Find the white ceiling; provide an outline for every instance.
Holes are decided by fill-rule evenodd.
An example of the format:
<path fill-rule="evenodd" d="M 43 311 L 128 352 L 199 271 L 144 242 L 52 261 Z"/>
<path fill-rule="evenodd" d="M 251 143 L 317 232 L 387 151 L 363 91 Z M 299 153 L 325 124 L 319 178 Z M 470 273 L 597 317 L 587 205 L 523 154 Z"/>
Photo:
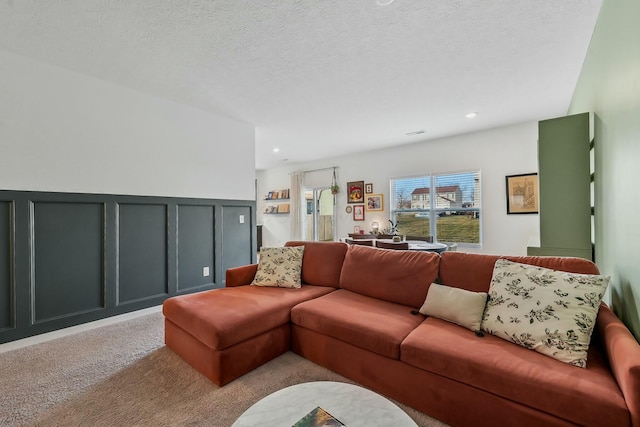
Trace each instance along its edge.
<path fill-rule="evenodd" d="M 252 123 L 256 126 L 256 168 L 261 169 L 306 161 L 474 131 L 526 121 L 533 121 L 565 114 L 581 68 L 602 0 L 396 0 L 386 7 L 369 0 L 0 0 L 0 48 L 139 90 Z M 480 112 L 474 120 L 463 117 L 469 111 Z M 426 133 L 412 137 L 404 134 L 422 129 Z"/>

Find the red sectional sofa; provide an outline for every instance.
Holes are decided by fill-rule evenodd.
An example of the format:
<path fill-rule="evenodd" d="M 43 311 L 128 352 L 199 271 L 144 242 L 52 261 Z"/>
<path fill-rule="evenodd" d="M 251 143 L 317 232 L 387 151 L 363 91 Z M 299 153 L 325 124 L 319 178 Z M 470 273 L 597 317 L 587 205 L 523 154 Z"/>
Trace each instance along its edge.
<path fill-rule="evenodd" d="M 456 252 L 436 253 L 387 250 L 340 243 L 288 242 L 286 246 L 304 246 L 301 289 L 266 288 L 249 286 L 257 270 L 257 264 L 227 270 L 227 288 L 170 298 L 164 304 L 166 344 L 195 368 L 221 386 L 290 349 L 308 359 L 388 396 L 455 426 L 640 426 L 640 347 L 629 331 L 607 306 L 601 305 L 589 350 L 587 368 L 574 367 L 488 334 L 479 336 L 467 329 L 440 319 L 412 313 L 423 304 L 430 284 L 437 280 L 444 285 L 485 293 L 489 288 L 495 261 L 499 258 L 575 273 L 598 274 L 596 265 L 584 259 L 553 257 L 503 257 Z"/>

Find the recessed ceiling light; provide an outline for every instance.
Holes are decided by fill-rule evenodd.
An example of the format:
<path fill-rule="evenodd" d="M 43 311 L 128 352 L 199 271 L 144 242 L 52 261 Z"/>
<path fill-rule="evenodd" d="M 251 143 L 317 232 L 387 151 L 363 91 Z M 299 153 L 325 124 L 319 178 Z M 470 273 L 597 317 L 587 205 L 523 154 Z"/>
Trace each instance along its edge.
<path fill-rule="evenodd" d="M 476 112 L 470 112 L 466 114 L 465 117 L 471 119 L 471 118 L 475 118 L 476 117 L 478 113 Z"/>
<path fill-rule="evenodd" d="M 417 130 L 419 131 L 415 131 L 407 133 L 405 134 L 408 136 L 417 135 L 425 133 L 425 130 Z"/>
<path fill-rule="evenodd" d="M 386 6 L 391 4 L 395 0 L 376 0 L 376 3 L 380 6 Z"/>
<path fill-rule="evenodd" d="M 280 151 L 279 148 L 274 148 L 273 151 L 274 153 L 278 153 Z"/>

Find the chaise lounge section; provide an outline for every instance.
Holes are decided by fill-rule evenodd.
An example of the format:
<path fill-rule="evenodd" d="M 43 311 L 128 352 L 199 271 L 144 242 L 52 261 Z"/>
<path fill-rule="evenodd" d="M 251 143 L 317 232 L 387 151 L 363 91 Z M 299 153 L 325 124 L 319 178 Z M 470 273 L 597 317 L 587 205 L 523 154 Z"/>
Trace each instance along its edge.
<path fill-rule="evenodd" d="M 287 247 L 304 245 L 301 289 L 262 288 L 250 285 L 257 268 L 254 264 L 227 271 L 227 288 L 173 298 L 165 302 L 166 344 L 215 383 L 222 385 L 290 349 L 308 359 L 388 396 L 455 426 L 570 426 L 640 426 L 640 346 L 619 319 L 604 304 L 600 306 L 585 368 L 572 366 L 489 334 L 482 336 L 469 329 L 439 318 L 415 313 L 424 302 L 432 282 L 475 292 L 488 292 L 496 260 L 504 258 L 520 263 L 583 274 L 599 274 L 596 265 L 584 259 L 552 257 L 503 257 L 455 252 L 442 254 L 396 251 L 335 243 L 287 242 Z"/>

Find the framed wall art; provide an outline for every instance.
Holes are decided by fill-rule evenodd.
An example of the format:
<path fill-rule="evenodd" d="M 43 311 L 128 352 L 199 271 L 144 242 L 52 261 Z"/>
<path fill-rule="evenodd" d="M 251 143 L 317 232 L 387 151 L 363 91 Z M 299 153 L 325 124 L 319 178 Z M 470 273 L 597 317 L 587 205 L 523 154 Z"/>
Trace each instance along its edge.
<path fill-rule="evenodd" d="M 348 203 L 364 203 L 364 181 L 357 181 L 353 182 L 347 182 L 347 191 Z"/>
<path fill-rule="evenodd" d="M 537 173 L 525 174 L 506 176 L 507 208 L 507 214 L 534 214 L 538 213 L 539 188 L 538 183 L 538 177 Z"/>
<path fill-rule="evenodd" d="M 367 195 L 366 196 L 366 210 L 369 211 L 383 211 L 384 208 L 383 203 L 383 195 L 381 194 L 369 194 Z"/>
<path fill-rule="evenodd" d="M 365 219 L 365 212 L 364 205 L 355 205 L 353 211 L 353 220 L 356 221 L 364 221 Z"/>
<path fill-rule="evenodd" d="M 373 193 L 373 185 L 372 183 L 368 183 L 366 184 L 365 185 L 365 194 L 369 194 Z"/>

